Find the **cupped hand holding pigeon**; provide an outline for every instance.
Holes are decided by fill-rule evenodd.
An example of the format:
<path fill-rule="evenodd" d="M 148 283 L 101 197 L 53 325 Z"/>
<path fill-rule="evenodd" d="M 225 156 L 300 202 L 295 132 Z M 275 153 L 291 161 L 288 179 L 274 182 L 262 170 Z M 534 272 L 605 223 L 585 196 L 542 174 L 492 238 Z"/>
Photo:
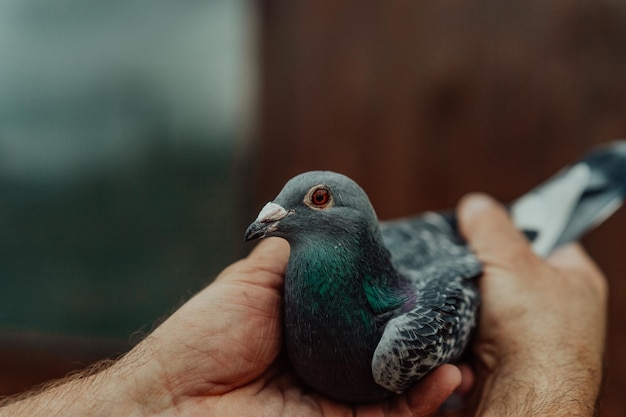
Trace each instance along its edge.
<path fill-rule="evenodd" d="M 522 416 L 542 412 L 546 415 L 568 415 L 592 409 L 598 394 L 606 317 L 606 284 L 600 272 L 579 247 L 562 247 L 546 260 L 539 259 L 513 225 L 501 206 L 492 200 L 463 200 L 460 211 L 460 228 L 486 271 L 479 281 L 483 305 L 480 327 L 471 349 L 478 361 L 472 364 L 477 375 L 462 374 L 453 364 L 438 367 L 405 393 L 383 401 L 357 405 L 336 401 L 312 390 L 298 378 L 291 365 L 281 353 L 284 339 L 281 323 L 283 281 L 289 250 L 287 243 L 279 239 L 268 239 L 257 246 L 249 257 L 230 266 L 212 284 L 182 307 L 121 363 L 141 363 L 144 370 L 140 375 L 151 375 L 153 379 L 140 379 L 146 404 L 160 404 L 176 411 L 175 415 L 266 416 L 328 417 L 345 415 L 413 417 L 433 415 L 455 389 L 469 390 L 472 378 L 476 380 L 473 392 L 479 405 L 478 411 L 468 409 L 468 415 L 499 415 Z"/>
<path fill-rule="evenodd" d="M 283 276 L 289 253 L 288 244 L 278 239 L 269 239 L 256 247 L 249 257 L 230 266 L 214 282 L 184 305 L 127 355 L 101 372 L 72 379 L 28 398 L 0 407 L 0 416 L 97 416 L 101 415 L 240 416 L 378 416 L 415 417 L 432 415 L 461 382 L 461 374 L 455 366 L 443 365 L 432 372 L 405 393 L 382 402 L 357 405 L 334 401 L 309 389 L 298 379 L 287 361 L 280 356 L 282 341 L 280 305 L 282 301 Z M 552 407 L 544 415 L 581 415 L 594 405 L 600 376 L 606 303 L 606 286 L 601 275 L 580 249 L 569 247 L 557 252 L 547 262 L 534 258 L 500 208 L 491 203 L 476 211 L 462 209 L 460 220 L 464 234 L 484 265 L 485 271 L 481 284 L 484 308 L 474 350 L 480 359 L 474 392 L 478 395 L 479 415 L 530 416 L 528 404 Z M 576 352 L 588 352 L 583 361 L 561 366 L 560 359 Z M 525 354 L 536 348 L 539 336 L 548 356 L 530 357 Z M 544 326 L 546 309 L 557 313 L 553 324 L 560 332 Z M 522 304 L 527 314 L 522 320 L 512 320 Z M 525 257 L 510 256 L 511 241 Z M 515 288 L 529 279 L 532 285 L 522 293 Z M 464 375 L 463 392 L 470 388 L 472 376 Z M 490 356 L 496 360 L 489 361 L 490 354 L 509 351 L 506 356 Z M 546 389 L 547 376 L 558 382 Z M 562 334 L 577 335 L 562 342 Z M 542 280 L 551 291 L 542 291 Z M 534 326 L 519 325 L 527 321 Z M 576 296 L 578 303 L 569 302 Z"/>
<path fill-rule="evenodd" d="M 387 401 L 355 407 L 351 405 L 335 401 L 314 392 L 300 381 L 287 361 L 279 355 L 283 347 L 281 317 L 283 277 L 289 251 L 288 245 L 280 239 L 270 239 L 257 246 L 249 256 L 225 269 L 211 285 L 194 297 L 158 328 L 127 360 L 136 357 L 150 358 L 145 367 L 153 365 L 154 371 L 144 373 L 155 376 L 154 380 L 142 380 L 146 393 L 158 393 L 166 390 L 169 410 L 175 409 L 179 415 L 213 415 L 223 417 L 261 416 L 326 417 L 353 415 L 367 415 L 419 417 L 433 414 L 461 383 L 461 374 L 455 366 L 450 365 L 441 368 L 404 395 Z M 163 399 L 145 396 L 146 403 L 163 404 Z"/>
<path fill-rule="evenodd" d="M 249 256 L 225 269 L 214 282 L 186 303 L 129 353 L 111 366 L 97 373 L 74 378 L 31 397 L 0 407 L 0 417 L 95 416 L 124 415 L 151 416 L 290 417 L 388 416 L 403 417 L 420 417 L 432 415 L 461 383 L 461 372 L 452 365 L 442 367 L 402 396 L 382 402 L 358 406 L 337 402 L 311 391 L 295 375 L 288 363 L 279 356 L 282 348 L 281 312 L 283 278 L 290 247 L 280 239 L 269 239 L 259 244 Z"/>
<path fill-rule="evenodd" d="M 607 281 L 596 265 L 578 244 L 571 244 L 558 249 L 546 260 L 539 259 L 532 251 L 527 241 L 516 229 L 501 206 L 485 195 L 462 199 L 459 212 L 461 230 L 484 267 L 484 273 L 479 281 L 481 297 L 483 302 L 477 334 L 471 347 L 478 383 L 474 390 L 476 410 L 467 415 L 492 416 L 594 416 L 602 379 L 604 345 L 607 319 Z"/>

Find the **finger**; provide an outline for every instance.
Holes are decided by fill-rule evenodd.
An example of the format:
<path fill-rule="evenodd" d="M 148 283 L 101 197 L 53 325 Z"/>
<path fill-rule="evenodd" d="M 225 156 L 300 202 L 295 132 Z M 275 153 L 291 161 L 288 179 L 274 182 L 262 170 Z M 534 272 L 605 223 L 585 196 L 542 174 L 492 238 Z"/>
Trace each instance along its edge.
<path fill-rule="evenodd" d="M 490 197 L 484 194 L 471 194 L 464 197 L 458 205 L 458 214 L 461 232 L 477 255 L 482 261 L 488 263 L 493 259 L 510 260 L 529 257 L 532 253 L 527 241 L 516 228 L 502 205 Z"/>
<path fill-rule="evenodd" d="M 453 365 L 445 364 L 434 370 L 407 393 L 408 399 L 408 404 L 412 412 L 414 417 L 429 416 L 436 412 L 462 382 L 462 377 L 460 369 Z"/>
<path fill-rule="evenodd" d="M 573 243 L 556 249 L 547 259 L 548 263 L 559 268 L 570 270 L 575 270 L 585 274 L 594 275 L 600 274 L 600 270 L 593 260 L 589 256 L 579 243 Z"/>
<path fill-rule="evenodd" d="M 281 286 L 287 263 L 289 256 L 289 246 L 287 242 L 279 238 L 267 238 L 260 242 L 246 258 L 236 262 L 224 270 L 214 281 L 217 282 L 228 280 L 246 281 L 250 283 L 275 286 Z"/>
<path fill-rule="evenodd" d="M 472 368 L 467 364 L 459 364 L 458 367 L 461 373 L 462 381 L 455 391 L 456 394 L 464 395 L 471 391 L 475 383 L 476 377 L 474 372 Z"/>
<path fill-rule="evenodd" d="M 526 243 L 517 229 L 516 229 L 502 205 L 486 194 L 474 193 L 476 194 L 470 194 L 461 199 L 458 209 L 461 231 L 468 241 L 475 242 L 478 246 L 490 249 L 494 248 L 499 250 L 503 244 L 510 244 L 510 239 L 513 238 L 513 244 L 517 244 Z"/>
<path fill-rule="evenodd" d="M 607 283 L 606 279 L 597 265 L 586 252 L 581 245 L 577 243 L 573 243 L 555 250 L 547 259 L 548 263 L 557 268 L 566 271 L 579 274 L 589 278 L 601 290 L 606 291 Z"/>
<path fill-rule="evenodd" d="M 252 251 L 248 256 L 248 260 L 259 261 L 269 261 L 277 264 L 286 265 L 289 255 L 289 245 L 286 240 L 274 237 L 270 237 L 262 240 Z"/>

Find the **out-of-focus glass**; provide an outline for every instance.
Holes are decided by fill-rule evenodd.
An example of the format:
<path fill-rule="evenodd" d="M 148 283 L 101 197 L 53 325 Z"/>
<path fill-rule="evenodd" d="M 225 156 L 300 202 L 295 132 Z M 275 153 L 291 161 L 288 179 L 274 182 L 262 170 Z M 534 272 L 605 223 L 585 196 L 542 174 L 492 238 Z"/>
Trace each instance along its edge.
<path fill-rule="evenodd" d="M 235 228 L 236 194 L 231 168 L 237 138 L 246 124 L 253 69 L 250 64 L 251 6 L 243 0 L 54 0 L 7 0 L 0 2 L 0 331 L 28 330 L 61 333 L 124 337 L 136 330 L 148 331 L 153 323 L 203 286 L 238 254 L 242 231 Z"/>

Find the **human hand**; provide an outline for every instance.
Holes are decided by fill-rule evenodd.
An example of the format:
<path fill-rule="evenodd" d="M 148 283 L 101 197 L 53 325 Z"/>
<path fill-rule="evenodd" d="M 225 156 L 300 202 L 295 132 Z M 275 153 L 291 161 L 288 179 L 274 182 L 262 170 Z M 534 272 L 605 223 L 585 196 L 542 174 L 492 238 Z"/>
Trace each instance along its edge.
<path fill-rule="evenodd" d="M 294 375 L 286 362 L 278 359 L 282 345 L 280 316 L 281 312 L 283 276 L 290 249 L 284 240 L 268 239 L 259 244 L 249 257 L 232 265 L 222 272 L 215 282 L 183 306 L 117 366 L 124 368 L 124 362 L 130 364 L 128 374 L 137 393 L 133 399 L 143 402 L 145 408 L 160 412 L 167 410 L 169 415 L 270 416 L 326 416 L 377 413 L 377 415 L 420 416 L 433 414 L 460 383 L 461 377 L 459 370 L 451 365 L 440 368 L 409 393 L 384 403 L 353 406 L 333 401 L 306 389 Z"/>
<path fill-rule="evenodd" d="M 487 197 L 470 196 L 462 201 L 459 207 L 460 226 L 464 235 L 484 266 L 484 273 L 479 282 L 482 300 L 481 315 L 473 350 L 478 381 L 477 415 L 592 415 L 601 384 L 607 308 L 607 283 L 600 271 L 577 244 L 558 249 L 545 261 L 534 255 L 527 241 L 515 228 L 502 207 Z"/>
<path fill-rule="evenodd" d="M 124 357 L 105 370 L 64 383 L 31 398 L 0 409 L 0 416 L 102 415 L 217 416 L 296 416 L 300 417 L 360 415 L 401 416 L 425 416 L 433 414 L 461 382 L 461 373 L 455 366 L 445 365 L 433 372 L 409 392 L 385 402 L 362 405 L 341 404 L 315 393 L 303 386 L 285 361 L 279 355 L 282 345 L 281 311 L 283 276 L 289 253 L 288 243 L 279 239 L 266 239 L 246 258 L 225 269 L 213 283 L 186 303 L 143 341 Z"/>

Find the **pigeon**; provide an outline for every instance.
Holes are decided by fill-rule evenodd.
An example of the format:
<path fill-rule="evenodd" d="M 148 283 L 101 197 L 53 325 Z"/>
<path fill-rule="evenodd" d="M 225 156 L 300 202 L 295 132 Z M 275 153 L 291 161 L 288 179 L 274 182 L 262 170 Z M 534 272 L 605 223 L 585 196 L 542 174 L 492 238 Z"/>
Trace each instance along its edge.
<path fill-rule="evenodd" d="M 480 300 L 477 284 L 483 266 L 460 235 L 453 212 L 428 212 L 418 216 L 380 222 L 364 190 L 347 176 L 327 171 L 311 171 L 290 179 L 275 199 L 264 206 L 245 234 L 246 241 L 272 236 L 286 239 L 290 245 L 290 254 L 285 274 L 283 320 L 286 349 L 294 369 L 304 382 L 316 391 L 335 399 L 352 403 L 379 401 L 406 390 L 434 368 L 459 359 L 467 347 L 478 321 Z M 507 206 L 514 223 L 526 236 L 535 252 L 544 258 L 561 245 L 577 240 L 585 232 L 600 223 L 618 209 L 626 193 L 626 141 L 617 141 L 593 151 L 581 160 L 563 169 L 546 182 Z"/>

